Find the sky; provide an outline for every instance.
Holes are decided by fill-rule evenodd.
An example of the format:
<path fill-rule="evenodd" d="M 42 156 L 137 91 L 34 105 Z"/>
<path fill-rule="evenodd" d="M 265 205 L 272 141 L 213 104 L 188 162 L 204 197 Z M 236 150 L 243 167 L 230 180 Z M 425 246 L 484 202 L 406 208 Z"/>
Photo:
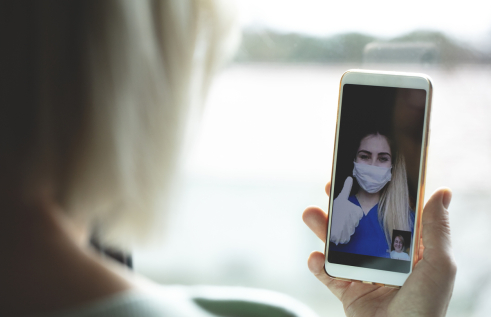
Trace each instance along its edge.
<path fill-rule="evenodd" d="M 237 0 L 243 26 L 268 27 L 284 31 L 291 31 L 319 35 L 328 35 L 351 31 L 355 31 L 383 37 L 393 37 L 417 29 L 440 30 L 457 39 L 474 43 L 484 40 L 491 42 L 491 1 L 482 0 L 448 1 L 415 0 L 409 1 L 380 0 L 348 1 L 307 0 Z"/>

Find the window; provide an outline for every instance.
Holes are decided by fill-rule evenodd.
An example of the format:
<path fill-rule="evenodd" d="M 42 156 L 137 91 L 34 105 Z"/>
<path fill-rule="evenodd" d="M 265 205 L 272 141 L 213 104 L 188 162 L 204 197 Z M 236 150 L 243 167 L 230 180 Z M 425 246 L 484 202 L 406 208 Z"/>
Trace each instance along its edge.
<path fill-rule="evenodd" d="M 342 307 L 334 296 L 310 274 L 306 266 L 307 256 L 312 249 L 323 250 L 323 245 L 301 222 L 301 213 L 306 206 L 314 204 L 326 209 L 328 200 L 323 187 L 330 177 L 339 81 L 344 70 L 354 68 L 422 72 L 432 76 L 434 87 L 430 148 L 427 173 L 426 198 L 440 185 L 453 188 L 454 197 L 450 208 L 454 251 L 459 269 L 448 316 L 479 314 L 486 315 L 491 305 L 484 294 L 491 294 L 491 258 L 486 247 L 474 241 L 490 241 L 491 205 L 491 88 L 491 3 L 473 0 L 462 3 L 415 1 L 410 3 L 379 0 L 352 2 L 316 0 L 290 1 L 243 0 L 238 2 L 243 13 L 244 27 L 243 41 L 234 62 L 217 77 L 208 100 L 202 128 L 188 161 L 182 187 L 167 227 L 167 242 L 159 251 L 136 252 L 135 263 L 138 270 L 162 283 L 238 285 L 270 289 L 286 293 L 306 303 L 321 315 L 344 316 Z"/>

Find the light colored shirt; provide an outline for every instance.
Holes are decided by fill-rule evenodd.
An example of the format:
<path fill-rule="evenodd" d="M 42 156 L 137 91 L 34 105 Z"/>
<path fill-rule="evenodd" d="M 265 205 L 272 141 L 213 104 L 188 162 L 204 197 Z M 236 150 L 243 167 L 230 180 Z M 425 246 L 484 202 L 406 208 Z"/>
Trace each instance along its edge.
<path fill-rule="evenodd" d="M 317 317 L 317 315 L 305 305 L 286 295 L 271 291 L 239 287 L 195 286 L 191 287 L 177 286 L 153 286 L 148 289 L 131 290 L 119 293 L 107 298 L 78 307 L 67 310 L 49 314 L 32 316 L 33 317 L 157 317 L 192 317 L 232 316 L 236 315 L 262 317 L 270 316 L 285 317 Z"/>
<path fill-rule="evenodd" d="M 398 252 L 394 250 L 390 252 L 390 257 L 391 259 L 402 260 L 410 261 L 410 258 L 408 254 L 404 252 Z"/>

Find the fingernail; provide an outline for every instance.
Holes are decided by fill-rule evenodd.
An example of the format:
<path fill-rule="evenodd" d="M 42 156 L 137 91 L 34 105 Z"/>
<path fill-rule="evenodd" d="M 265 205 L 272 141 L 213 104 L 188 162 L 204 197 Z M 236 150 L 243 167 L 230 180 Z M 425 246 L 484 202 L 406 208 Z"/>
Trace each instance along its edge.
<path fill-rule="evenodd" d="M 445 209 L 448 209 L 449 206 L 451 201 L 452 195 L 452 194 L 451 190 L 447 189 L 448 190 L 445 190 L 443 195 L 442 202 L 443 205 Z"/>

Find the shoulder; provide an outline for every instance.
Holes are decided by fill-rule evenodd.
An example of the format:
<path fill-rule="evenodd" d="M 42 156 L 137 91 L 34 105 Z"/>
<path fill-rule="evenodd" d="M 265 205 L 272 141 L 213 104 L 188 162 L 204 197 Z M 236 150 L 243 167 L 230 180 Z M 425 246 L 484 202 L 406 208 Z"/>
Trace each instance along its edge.
<path fill-rule="evenodd" d="M 48 315 L 44 315 L 41 317 L 107 317 L 111 316 L 126 317 L 134 317 L 141 316 L 150 317 L 187 316 L 208 317 L 209 315 L 192 302 L 185 292 L 174 289 L 168 289 L 164 287 L 156 287 L 153 289 L 134 289 L 121 292 L 111 296 L 77 308 Z"/>
<path fill-rule="evenodd" d="M 165 317 L 170 316 L 191 317 L 202 317 L 221 316 L 225 313 L 229 316 L 241 315 L 245 311 L 251 312 L 251 316 L 271 316 L 286 317 L 290 316 L 309 317 L 318 317 L 311 309 L 298 301 L 286 295 L 272 291 L 240 287 L 194 286 L 189 287 L 183 286 L 169 286 L 151 285 L 143 289 L 138 289 L 121 293 L 111 297 L 81 308 L 48 316 L 52 317 L 107 317 L 111 316 L 126 317 Z"/>
<path fill-rule="evenodd" d="M 408 254 L 404 252 L 399 252 L 399 253 L 395 251 L 391 251 L 390 253 L 390 257 L 393 259 L 402 260 L 410 260 L 410 258 Z"/>

